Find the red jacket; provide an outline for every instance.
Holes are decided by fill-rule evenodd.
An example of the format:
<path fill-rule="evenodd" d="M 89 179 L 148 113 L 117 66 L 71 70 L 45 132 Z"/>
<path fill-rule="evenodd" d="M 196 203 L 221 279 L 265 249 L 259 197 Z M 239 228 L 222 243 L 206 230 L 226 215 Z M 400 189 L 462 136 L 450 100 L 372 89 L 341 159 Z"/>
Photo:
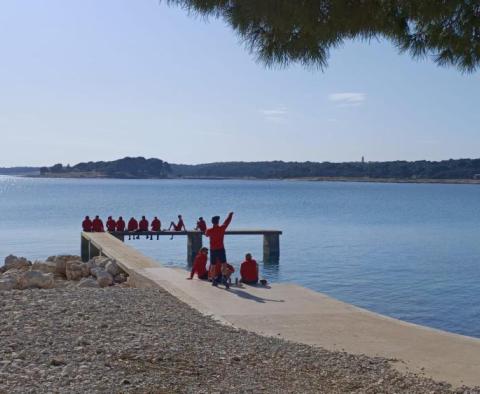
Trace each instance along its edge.
<path fill-rule="evenodd" d="M 241 278 L 246 281 L 258 281 L 258 266 L 256 260 L 253 259 L 249 261 L 244 261 L 241 265 L 240 272 Z"/>
<path fill-rule="evenodd" d="M 151 223 L 151 230 L 157 232 L 161 230 L 161 223 L 159 219 L 158 218 L 154 218 Z"/>
<path fill-rule="evenodd" d="M 148 231 L 149 225 L 149 224 L 148 220 L 144 219 L 141 219 L 139 223 L 139 230 L 142 231 Z"/>
<path fill-rule="evenodd" d="M 95 218 L 92 223 L 92 226 L 93 232 L 104 232 L 104 226 L 102 220 L 98 218 Z"/>
<path fill-rule="evenodd" d="M 201 231 L 203 233 L 205 233 L 207 230 L 207 226 L 205 221 L 203 220 L 201 221 L 197 221 L 197 229 Z"/>
<path fill-rule="evenodd" d="M 225 232 L 232 219 L 233 215 L 231 212 L 221 226 L 215 226 L 211 228 L 206 231 L 205 235 L 210 238 L 210 250 L 218 250 L 224 248 L 224 238 Z"/>
<path fill-rule="evenodd" d="M 107 229 L 110 233 L 111 232 L 115 231 L 116 227 L 116 221 L 111 218 L 109 219 L 108 219 L 106 223 Z"/>
<path fill-rule="evenodd" d="M 92 227 L 93 225 L 91 220 L 89 219 L 85 219 L 82 223 L 82 228 L 84 232 L 90 232 L 92 231 Z"/>
<path fill-rule="evenodd" d="M 207 272 L 206 266 L 207 262 L 207 256 L 199 252 L 195 258 L 193 266 L 191 272 L 190 278 L 194 278 L 193 277 L 196 272 L 198 277 L 204 276 Z"/>
<path fill-rule="evenodd" d="M 119 219 L 118 221 L 117 219 L 116 226 L 116 230 L 119 231 L 124 231 L 125 229 L 125 221 L 123 219 Z"/>
<path fill-rule="evenodd" d="M 138 223 L 135 218 L 131 218 L 128 223 L 128 231 L 137 231 L 138 227 Z"/>

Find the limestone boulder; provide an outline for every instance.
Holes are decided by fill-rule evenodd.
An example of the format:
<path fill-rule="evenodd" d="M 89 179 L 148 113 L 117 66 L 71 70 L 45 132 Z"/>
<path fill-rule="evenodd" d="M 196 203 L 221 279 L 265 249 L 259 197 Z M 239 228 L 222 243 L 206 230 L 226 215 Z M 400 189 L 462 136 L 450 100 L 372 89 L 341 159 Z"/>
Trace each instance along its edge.
<path fill-rule="evenodd" d="M 89 271 L 86 275 L 85 268 L 83 262 L 79 261 L 67 261 L 65 271 L 67 280 L 79 281 L 82 278 L 89 275 Z"/>
<path fill-rule="evenodd" d="M 4 291 L 13 290 L 16 286 L 17 284 L 16 279 L 10 276 L 3 276 L 1 277 L 0 278 L 0 291 Z"/>
<path fill-rule="evenodd" d="M 114 277 L 118 275 L 124 271 L 118 266 L 118 265 L 115 260 L 111 260 L 106 264 L 105 269 L 108 272 Z"/>
<path fill-rule="evenodd" d="M 102 270 L 103 271 L 97 271 L 97 277 L 96 275 L 98 285 L 103 288 L 109 286 L 113 284 L 113 278 L 111 274 L 107 272 Z"/>
<path fill-rule="evenodd" d="M 60 255 L 56 256 L 50 256 L 47 260 L 47 262 L 50 261 L 54 262 L 56 265 L 56 274 L 63 277 L 66 277 L 66 265 L 68 261 L 81 261 L 81 259 L 79 256 L 71 255 Z"/>
<path fill-rule="evenodd" d="M 127 275 L 124 273 L 119 273 L 118 275 L 114 276 L 114 282 L 117 283 L 123 283 L 127 281 Z"/>
<path fill-rule="evenodd" d="M 82 288 L 99 288 L 100 286 L 96 279 L 91 277 L 87 278 L 82 278 L 78 284 L 77 283 L 77 287 Z"/>
<path fill-rule="evenodd" d="M 4 270 L 7 271 L 12 269 L 29 270 L 32 264 L 30 261 L 23 257 L 19 257 L 12 255 L 10 255 L 5 258 L 4 265 Z"/>
<path fill-rule="evenodd" d="M 32 289 L 36 288 L 43 289 L 49 289 L 54 287 L 54 275 L 51 273 L 44 273 L 37 271 L 28 271 L 23 273 L 21 277 L 18 280 L 18 289 Z"/>
<path fill-rule="evenodd" d="M 95 266 L 99 266 L 97 267 L 105 268 L 108 262 L 112 261 L 113 260 L 109 258 L 104 256 L 95 256 L 89 261 Z"/>
<path fill-rule="evenodd" d="M 40 261 L 35 261 L 32 265 L 31 270 L 34 271 L 38 271 L 44 273 L 50 273 L 55 274 L 56 272 L 56 263 L 54 262 L 48 261 L 44 262 Z"/>

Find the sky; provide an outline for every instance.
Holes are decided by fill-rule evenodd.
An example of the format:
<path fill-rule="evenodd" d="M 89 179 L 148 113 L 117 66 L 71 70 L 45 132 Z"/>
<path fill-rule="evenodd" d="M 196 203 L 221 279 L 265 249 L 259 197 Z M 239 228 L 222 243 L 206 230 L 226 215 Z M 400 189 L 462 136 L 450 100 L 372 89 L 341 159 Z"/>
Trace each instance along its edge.
<path fill-rule="evenodd" d="M 333 161 L 359 161 L 363 155 L 367 161 L 440 159 L 480 157 L 480 72 L 464 74 L 454 68 L 439 67 L 430 59 L 414 60 L 407 54 L 401 54 L 387 41 L 350 42 L 331 52 L 328 68 L 321 70 L 294 65 L 284 68 L 267 68 L 250 54 L 238 37 L 222 20 L 195 17 L 180 9 L 155 0 L 14 0 L 0 0 L 0 166 L 75 164 L 82 161 L 112 160 L 127 156 L 157 157 L 172 163 L 197 163 L 238 160 Z"/>

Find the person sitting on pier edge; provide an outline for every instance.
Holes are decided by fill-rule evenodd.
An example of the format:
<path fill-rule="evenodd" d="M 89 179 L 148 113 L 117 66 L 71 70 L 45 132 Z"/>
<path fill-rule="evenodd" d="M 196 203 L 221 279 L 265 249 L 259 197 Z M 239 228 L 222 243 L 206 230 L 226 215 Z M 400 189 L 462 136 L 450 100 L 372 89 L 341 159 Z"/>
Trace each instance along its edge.
<path fill-rule="evenodd" d="M 119 216 L 118 220 L 116 222 L 116 231 L 122 232 L 125 231 L 125 225 L 126 227 L 125 221 L 124 221 L 122 216 Z"/>
<path fill-rule="evenodd" d="M 225 270 L 226 258 L 226 252 L 224 246 L 224 238 L 225 232 L 231 221 L 233 217 L 233 212 L 230 212 L 228 216 L 224 222 L 221 226 L 219 225 L 220 217 L 216 216 L 212 217 L 212 221 L 213 227 L 212 227 L 206 231 L 205 235 L 210 238 L 210 265 L 216 265 L 217 263 L 222 265 L 222 271 Z M 212 281 L 212 286 L 217 286 L 222 280 L 222 275 L 220 270 L 220 274 Z"/>
<path fill-rule="evenodd" d="M 139 231 L 144 232 L 148 232 L 149 230 L 149 223 L 145 216 L 142 216 L 142 218 L 139 223 Z M 149 237 L 149 235 L 146 235 L 147 240 Z"/>
<path fill-rule="evenodd" d="M 183 220 L 182 215 L 178 215 L 178 223 L 176 224 L 172 221 L 170 225 L 169 230 L 170 230 L 173 228 L 174 231 L 182 231 L 182 229 L 185 231 L 187 231 Z M 171 237 L 170 239 L 173 239 L 173 233 Z"/>
<path fill-rule="evenodd" d="M 137 220 L 133 217 L 131 217 L 128 223 L 127 230 L 130 232 L 134 232 L 138 231 L 138 224 Z M 139 239 L 139 238 L 138 234 L 136 238 Z M 129 234 L 129 239 L 131 239 L 130 236 Z"/>
<path fill-rule="evenodd" d="M 206 267 L 207 262 L 208 250 L 206 247 L 202 247 L 196 256 L 193 265 L 190 275 L 190 277 L 186 278 L 190 280 L 193 279 L 195 273 L 197 273 L 198 278 L 202 280 L 207 280 L 208 278 L 208 273 Z"/>
<path fill-rule="evenodd" d="M 207 225 L 203 218 L 204 217 L 200 217 L 197 222 L 197 224 L 195 230 L 201 231 L 204 235 L 207 229 Z"/>
<path fill-rule="evenodd" d="M 93 232 L 104 232 L 104 226 L 103 222 L 99 217 L 97 214 L 92 222 L 92 228 Z"/>
<path fill-rule="evenodd" d="M 161 223 L 157 216 L 155 216 L 151 223 L 151 231 L 154 232 L 160 232 L 161 230 Z M 157 235 L 157 240 L 159 239 L 159 235 Z M 153 239 L 151 235 L 150 239 Z"/>
<path fill-rule="evenodd" d="M 258 282 L 258 266 L 257 261 L 253 259 L 251 254 L 247 253 L 245 257 L 245 261 L 241 265 L 240 272 L 241 278 L 240 282 L 251 285 L 256 285 Z"/>
<path fill-rule="evenodd" d="M 82 228 L 84 232 L 92 232 L 92 226 L 93 226 L 92 222 L 89 217 L 90 216 L 85 216 L 85 218 L 82 223 Z"/>
<path fill-rule="evenodd" d="M 107 222 L 106 221 L 107 231 L 110 232 L 114 232 L 116 229 L 116 222 L 117 221 L 113 220 L 112 216 L 109 216 Z"/>

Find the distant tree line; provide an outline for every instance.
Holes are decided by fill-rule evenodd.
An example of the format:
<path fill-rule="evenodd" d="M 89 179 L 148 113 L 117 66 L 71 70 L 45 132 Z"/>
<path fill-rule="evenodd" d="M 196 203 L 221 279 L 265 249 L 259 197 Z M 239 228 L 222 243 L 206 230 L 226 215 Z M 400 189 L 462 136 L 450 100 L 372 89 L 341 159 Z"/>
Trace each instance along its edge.
<path fill-rule="evenodd" d="M 176 164 L 170 164 L 159 159 L 146 159 L 142 157 L 133 158 L 127 157 L 119 160 L 81 163 L 73 166 L 58 164 L 51 167 L 41 167 L 40 174 L 46 176 L 81 176 L 123 178 L 256 178 L 260 179 L 277 178 L 281 179 L 317 177 L 374 178 L 390 178 L 411 180 L 420 179 L 467 179 L 480 178 L 480 159 L 470 159 L 448 160 L 435 162 L 426 161 L 356 162 L 333 163 L 329 162 L 286 162 L 282 161 L 244 162 L 224 162 L 194 165 Z"/>
<path fill-rule="evenodd" d="M 51 167 L 40 167 L 40 174 L 44 176 L 54 175 L 55 176 L 91 176 L 115 178 L 167 178 L 171 172 L 170 164 L 159 159 L 146 159 L 142 157 L 131 158 L 130 156 L 119 160 L 80 163 L 74 166 L 57 164 Z"/>
<path fill-rule="evenodd" d="M 328 177 L 354 177 L 377 178 L 420 179 L 471 179 L 480 174 L 480 159 L 461 159 L 459 160 L 449 160 L 437 162 L 427 161 L 416 161 L 412 162 L 404 161 L 378 162 L 346 162 L 342 163 L 322 162 L 285 162 L 281 161 L 261 162 L 237 162 L 215 163 L 195 165 L 171 165 L 172 174 L 179 177 L 216 177 L 235 178 L 239 177 L 268 178 Z"/>

